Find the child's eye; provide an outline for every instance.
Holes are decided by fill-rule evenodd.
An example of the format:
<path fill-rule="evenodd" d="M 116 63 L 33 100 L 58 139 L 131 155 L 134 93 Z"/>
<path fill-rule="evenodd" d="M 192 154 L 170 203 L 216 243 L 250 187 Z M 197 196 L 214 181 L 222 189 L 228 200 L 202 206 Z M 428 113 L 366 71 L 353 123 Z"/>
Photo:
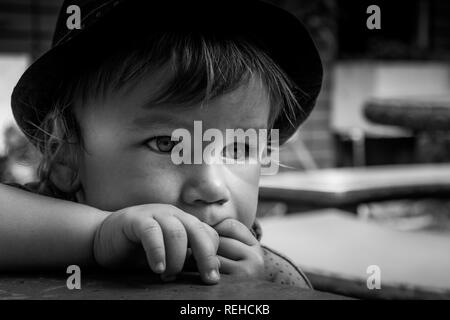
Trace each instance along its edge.
<path fill-rule="evenodd" d="M 173 141 L 171 140 L 171 136 L 157 136 L 147 141 L 147 145 L 154 151 L 160 152 L 163 153 L 167 153 L 171 152 L 174 147 L 178 142 L 179 141 Z"/>
<path fill-rule="evenodd" d="M 244 143 L 239 143 L 235 142 L 235 143 L 225 146 L 223 150 L 222 151 L 222 155 L 224 158 L 228 158 L 236 160 L 245 159 L 249 158 L 250 149 L 249 145 Z"/>

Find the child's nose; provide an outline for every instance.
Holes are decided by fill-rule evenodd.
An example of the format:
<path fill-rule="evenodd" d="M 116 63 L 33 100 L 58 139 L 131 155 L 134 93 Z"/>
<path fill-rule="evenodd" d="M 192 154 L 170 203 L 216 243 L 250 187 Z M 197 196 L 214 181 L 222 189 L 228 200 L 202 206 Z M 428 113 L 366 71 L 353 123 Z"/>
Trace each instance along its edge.
<path fill-rule="evenodd" d="M 226 185 L 220 165 L 212 164 L 201 164 L 197 165 L 190 165 L 188 169 L 188 174 L 185 182 L 183 186 L 181 197 L 183 202 L 189 205 L 194 206 L 216 204 L 221 205 L 229 201 L 230 195 L 229 191 Z"/>

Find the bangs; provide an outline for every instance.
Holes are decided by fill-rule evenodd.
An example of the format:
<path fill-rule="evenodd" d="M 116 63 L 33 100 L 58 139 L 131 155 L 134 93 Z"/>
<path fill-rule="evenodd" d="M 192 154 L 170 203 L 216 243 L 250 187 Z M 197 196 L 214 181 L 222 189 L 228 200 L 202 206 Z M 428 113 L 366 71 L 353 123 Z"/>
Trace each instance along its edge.
<path fill-rule="evenodd" d="M 190 104 L 205 103 L 223 94 L 230 92 L 247 83 L 253 78 L 261 81 L 270 102 L 270 117 L 268 125 L 272 127 L 275 120 L 282 111 L 290 120 L 295 116 L 294 109 L 301 109 L 295 97 L 300 91 L 280 68 L 263 50 L 249 40 L 241 37 L 193 32 L 162 32 L 146 35 L 146 40 L 135 41 L 123 38 L 123 45 L 101 44 L 96 52 L 95 57 L 90 56 L 85 64 L 79 68 L 75 77 L 68 80 L 66 92 L 71 95 L 65 97 L 67 102 L 80 101 L 82 106 L 91 100 L 103 99 L 112 92 L 130 89 L 145 77 L 164 68 L 164 81 L 153 96 L 150 104 Z"/>

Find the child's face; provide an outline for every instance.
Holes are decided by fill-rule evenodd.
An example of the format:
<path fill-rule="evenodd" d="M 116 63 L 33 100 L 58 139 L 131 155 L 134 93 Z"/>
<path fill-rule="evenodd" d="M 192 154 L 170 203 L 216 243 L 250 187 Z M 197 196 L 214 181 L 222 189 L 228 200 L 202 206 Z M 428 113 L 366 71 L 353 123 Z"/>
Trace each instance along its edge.
<path fill-rule="evenodd" d="M 80 201 L 103 210 L 114 211 L 131 206 L 152 203 L 172 204 L 213 226 L 227 218 L 237 219 L 250 228 L 256 213 L 260 168 L 260 164 L 185 164 L 177 165 L 172 162 L 170 152 L 161 151 L 153 138 L 159 136 L 171 136 L 173 129 L 184 128 L 190 131 L 193 138 L 194 121 L 202 121 L 203 132 L 209 128 L 219 129 L 225 137 L 225 129 L 267 128 L 270 108 L 266 92 L 258 80 L 252 78 L 249 83 L 229 93 L 212 100 L 205 106 L 196 105 L 186 106 L 163 105 L 146 108 L 142 107 L 161 82 L 164 73 L 160 72 L 144 80 L 126 93 L 122 92 L 110 95 L 102 102 L 94 102 L 75 110 L 81 127 L 85 148 L 80 161 L 80 175 L 82 190 L 78 196 Z"/>

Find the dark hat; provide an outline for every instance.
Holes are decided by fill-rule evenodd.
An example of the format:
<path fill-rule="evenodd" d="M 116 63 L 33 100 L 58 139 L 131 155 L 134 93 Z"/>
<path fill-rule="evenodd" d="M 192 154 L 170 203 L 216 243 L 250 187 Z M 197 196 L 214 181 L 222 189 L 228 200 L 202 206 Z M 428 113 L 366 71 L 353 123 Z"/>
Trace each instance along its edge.
<path fill-rule="evenodd" d="M 143 0 L 65 0 L 58 18 L 51 49 L 34 62 L 24 73 L 15 87 L 11 99 L 11 103 L 14 116 L 21 130 L 29 137 L 34 137 L 37 131 L 36 125 L 40 124 L 51 109 L 63 81 L 71 76 L 77 66 L 92 53 L 96 39 L 107 37 L 114 39 L 115 32 L 129 32 L 124 30 L 139 30 L 129 36 L 135 36 L 141 32 L 185 30 L 235 30 L 239 33 L 246 34 L 257 40 L 274 62 L 278 64 L 297 86 L 300 90 L 296 95 L 301 107 L 294 119 L 288 119 L 283 112 L 273 126 L 280 129 L 280 143 L 285 142 L 306 118 L 313 108 L 321 87 L 322 79 L 322 64 L 317 50 L 308 32 L 301 22 L 291 14 L 277 7 L 261 1 L 253 0 L 189 0 L 181 1 L 167 0 L 163 1 Z M 66 23 L 72 11 L 67 8 L 73 5 L 79 6 L 81 17 L 81 29 L 69 29 Z"/>

